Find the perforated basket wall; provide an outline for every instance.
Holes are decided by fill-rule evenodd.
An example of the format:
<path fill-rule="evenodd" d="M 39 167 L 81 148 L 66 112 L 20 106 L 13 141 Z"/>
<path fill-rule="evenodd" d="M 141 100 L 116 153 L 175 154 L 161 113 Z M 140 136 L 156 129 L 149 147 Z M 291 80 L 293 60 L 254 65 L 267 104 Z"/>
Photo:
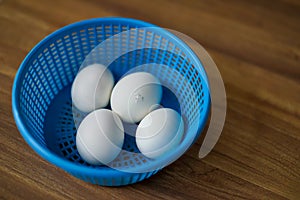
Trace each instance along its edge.
<path fill-rule="evenodd" d="M 135 28 L 155 26 L 144 22 L 131 19 L 117 18 L 101 18 L 88 20 L 69 25 L 49 35 L 33 48 L 22 63 L 16 76 L 13 88 L 13 111 L 17 126 L 24 138 L 33 149 L 44 158 L 75 176 L 81 179 L 95 184 L 111 186 L 131 184 L 149 177 L 154 174 L 164 166 L 163 164 L 155 169 L 145 173 L 134 173 L 116 170 L 106 166 L 92 166 L 84 162 L 80 157 L 76 149 L 75 139 L 76 133 L 75 120 L 82 120 L 83 116 L 81 112 L 74 112 L 70 95 L 70 88 L 81 64 L 90 51 L 100 43 L 111 36 L 121 32 Z M 182 113 L 185 121 L 185 134 L 183 142 L 191 137 L 195 140 L 198 136 L 206 122 L 209 109 L 209 89 L 206 83 L 207 79 L 205 75 L 199 71 L 202 67 L 200 61 L 184 43 L 173 35 L 163 29 L 158 29 L 154 32 L 140 31 L 136 30 L 130 38 L 120 45 L 120 48 L 128 48 L 129 45 L 142 47 L 146 44 L 152 48 L 143 48 L 124 54 L 114 61 L 109 67 L 117 80 L 132 68 L 139 65 L 150 63 L 165 64 L 159 68 L 154 65 L 145 66 L 144 70 L 148 71 L 154 74 L 166 85 L 174 90 L 178 99 L 174 98 L 165 88 L 162 104 L 167 107 L 171 107 Z M 133 136 L 126 135 L 122 152 L 114 162 L 109 165 L 113 168 L 117 167 L 121 169 L 143 167 L 151 164 L 152 161 L 139 154 Z M 112 52 L 103 52 L 103 57 L 116 53 L 112 49 Z M 156 47 L 163 47 L 162 50 Z M 189 84 L 185 83 L 187 79 Z M 196 96 L 191 95 L 193 92 Z"/>

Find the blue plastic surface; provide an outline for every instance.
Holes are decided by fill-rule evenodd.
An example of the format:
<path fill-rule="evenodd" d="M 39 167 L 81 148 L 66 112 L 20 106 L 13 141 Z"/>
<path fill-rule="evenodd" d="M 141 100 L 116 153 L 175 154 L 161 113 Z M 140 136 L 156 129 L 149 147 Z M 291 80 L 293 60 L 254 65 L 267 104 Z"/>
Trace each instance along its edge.
<path fill-rule="evenodd" d="M 117 18 L 102 18 L 86 20 L 66 26 L 56 31 L 45 38 L 32 49 L 21 64 L 14 81 L 12 96 L 12 104 L 14 117 L 19 130 L 26 141 L 40 156 L 78 178 L 91 183 L 108 186 L 115 186 L 131 184 L 145 179 L 158 172 L 164 165 L 146 173 L 133 173 L 116 170 L 105 166 L 92 166 L 84 162 L 80 157 L 76 149 L 75 141 L 76 131 L 74 124 L 70 94 L 70 87 L 83 60 L 92 49 L 107 38 L 122 31 L 142 27 L 157 27 L 154 25 L 133 19 Z M 178 102 L 166 88 L 162 101 L 163 106 L 174 108 L 180 112 L 179 104 L 181 104 L 186 127 L 185 138 L 193 137 L 194 141 L 198 138 L 206 122 L 210 108 L 209 88 L 207 84 L 207 79 L 200 61 L 186 44 L 172 34 L 161 28 L 154 33 L 159 39 L 152 38 L 149 42 L 158 45 L 171 45 L 173 52 L 156 49 L 142 49 L 131 52 L 114 61 L 109 67 L 117 80 L 125 73 L 133 67 L 147 63 L 159 63 L 164 64 L 174 69 L 188 80 L 192 88 L 185 88 L 180 79 L 167 73 L 161 72 L 157 73 L 158 78 L 173 84 L 182 100 Z M 139 170 L 156 163 L 141 157 L 123 159 L 121 154 L 115 165 L 127 166 Z M 133 137 L 126 135 L 123 149 L 133 152 L 138 152 Z M 183 140 L 178 150 L 174 151 L 174 156 L 182 149 L 186 148 L 187 142 Z M 196 99 L 190 98 L 189 94 L 191 90 L 197 94 Z M 139 38 L 135 38 L 131 41 L 124 41 L 124 45 L 128 45 Z M 199 123 L 195 124 L 195 116 L 199 117 Z M 163 159 L 157 162 L 164 163 Z"/>

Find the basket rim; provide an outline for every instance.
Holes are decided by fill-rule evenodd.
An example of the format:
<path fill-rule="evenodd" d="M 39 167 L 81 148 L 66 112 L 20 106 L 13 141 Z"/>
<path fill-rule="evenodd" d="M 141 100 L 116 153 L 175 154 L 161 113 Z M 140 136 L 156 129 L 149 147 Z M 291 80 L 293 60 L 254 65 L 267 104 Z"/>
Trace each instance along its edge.
<path fill-rule="evenodd" d="M 68 160 L 57 155 L 49 149 L 45 148 L 38 142 L 34 138 L 30 133 L 30 129 L 20 113 L 19 95 L 21 86 L 20 86 L 27 64 L 30 60 L 32 55 L 34 54 L 50 40 L 54 37 L 73 28 L 100 22 L 111 22 L 115 21 L 134 24 L 137 24 L 144 27 L 159 27 L 150 23 L 135 19 L 118 17 L 106 17 L 102 18 L 94 18 L 76 22 L 63 27 L 55 31 L 48 35 L 32 48 L 20 65 L 15 77 L 12 89 L 12 111 L 18 129 L 24 139 L 35 152 L 43 158 L 53 164 L 73 174 L 83 174 L 89 176 L 98 176 L 110 178 L 115 177 L 125 176 L 129 174 L 137 174 L 133 172 L 126 172 L 117 170 L 106 166 L 102 168 L 92 168 L 88 166 L 83 166 Z M 173 34 L 161 27 L 161 31 L 165 33 L 183 47 L 191 56 L 197 64 L 194 66 L 198 69 L 203 70 L 204 74 L 202 74 L 204 80 L 203 84 L 204 90 L 208 93 L 203 97 L 205 98 L 203 108 L 204 116 L 200 119 L 197 133 L 194 142 L 201 133 L 207 121 L 210 108 L 210 92 L 208 79 L 204 68 L 200 60 L 187 44 Z M 163 158 L 154 166 L 159 166 L 157 169 L 158 170 L 166 166 L 158 163 L 166 163 L 167 158 Z M 148 172 L 149 173 L 153 172 L 153 169 Z"/>

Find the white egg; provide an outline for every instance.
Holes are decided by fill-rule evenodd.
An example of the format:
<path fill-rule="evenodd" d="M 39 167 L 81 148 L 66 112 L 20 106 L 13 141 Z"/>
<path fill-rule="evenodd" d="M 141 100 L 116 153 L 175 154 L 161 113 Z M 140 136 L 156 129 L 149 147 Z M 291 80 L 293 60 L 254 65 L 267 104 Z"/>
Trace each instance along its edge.
<path fill-rule="evenodd" d="M 77 149 L 82 159 L 91 164 L 96 165 L 102 164 L 106 164 L 112 161 L 117 157 L 121 150 L 124 142 L 124 129 L 122 123 L 120 119 L 116 114 L 109 110 L 105 109 L 99 109 L 88 114 L 81 123 L 77 131 L 76 139 L 76 143 Z"/>
<path fill-rule="evenodd" d="M 136 143 L 141 153 L 150 158 L 156 159 L 162 157 L 167 154 L 179 145 L 183 135 L 184 129 L 184 123 L 182 118 L 176 111 L 169 108 L 162 108 L 153 111 L 146 116 L 140 123 L 137 129 L 136 136 Z"/>
<path fill-rule="evenodd" d="M 127 75 L 123 78 L 117 83 L 112 92 L 111 97 L 111 106 L 112 110 L 118 114 L 122 120 L 126 122 L 131 123 L 139 122 L 145 116 L 155 108 L 160 102 L 162 95 L 162 88 L 158 79 L 151 74 L 146 72 L 138 72 Z"/>
<path fill-rule="evenodd" d="M 114 83 L 114 79 L 112 74 L 104 65 L 98 64 L 93 64 L 86 67 L 79 72 L 76 77 L 73 83 L 71 91 L 72 101 L 76 108 L 84 112 L 90 112 L 96 109 L 103 108 L 108 104 Z"/>

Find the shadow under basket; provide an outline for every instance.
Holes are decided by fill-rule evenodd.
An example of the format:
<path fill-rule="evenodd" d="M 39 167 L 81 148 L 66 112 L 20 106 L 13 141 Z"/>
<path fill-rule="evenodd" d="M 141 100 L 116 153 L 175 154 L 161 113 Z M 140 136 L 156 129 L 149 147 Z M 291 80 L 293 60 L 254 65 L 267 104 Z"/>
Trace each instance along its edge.
<path fill-rule="evenodd" d="M 179 158 L 195 141 L 199 136 L 206 122 L 210 108 L 210 100 L 208 82 L 204 69 L 199 59 L 186 44 L 174 35 L 164 29 L 148 23 L 132 19 L 118 18 L 98 18 L 75 23 L 62 28 L 49 35 L 33 48 L 21 64 L 14 81 L 12 97 L 13 112 L 18 129 L 26 141 L 40 156 L 78 178 L 91 183 L 107 186 L 116 186 L 132 184 L 143 180 L 151 176 L 167 165 Z M 128 30 L 128 38 L 119 40 L 119 48 L 128 49 L 135 48 L 116 58 L 108 67 L 112 72 L 116 82 L 125 74 L 132 70 L 141 71 L 146 71 L 155 75 L 160 81 L 164 87 L 163 91 L 162 106 L 173 108 L 183 116 L 185 129 L 183 138 L 179 146 L 165 157 L 155 160 L 149 159 L 141 154 L 136 146 L 134 137 L 126 134 L 122 152 L 114 161 L 106 166 L 93 166 L 88 164 L 81 159 L 76 148 L 76 125 L 84 116 L 79 112 L 74 112 L 70 95 L 72 83 L 81 65 L 92 50 L 99 44 L 112 36 Z M 103 59 L 116 56 L 116 49 L 109 49 L 96 56 Z M 153 29 L 146 29 L 153 26 Z"/>

